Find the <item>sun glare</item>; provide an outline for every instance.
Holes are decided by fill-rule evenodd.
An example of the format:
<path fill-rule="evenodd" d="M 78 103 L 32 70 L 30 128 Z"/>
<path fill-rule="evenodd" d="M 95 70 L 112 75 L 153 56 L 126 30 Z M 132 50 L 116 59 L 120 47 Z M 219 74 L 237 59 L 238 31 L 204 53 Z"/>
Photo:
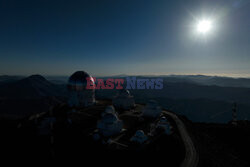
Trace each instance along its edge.
<path fill-rule="evenodd" d="M 200 33 L 205 34 L 211 31 L 212 27 L 212 22 L 209 20 L 202 20 L 198 22 L 197 27 L 197 31 Z"/>

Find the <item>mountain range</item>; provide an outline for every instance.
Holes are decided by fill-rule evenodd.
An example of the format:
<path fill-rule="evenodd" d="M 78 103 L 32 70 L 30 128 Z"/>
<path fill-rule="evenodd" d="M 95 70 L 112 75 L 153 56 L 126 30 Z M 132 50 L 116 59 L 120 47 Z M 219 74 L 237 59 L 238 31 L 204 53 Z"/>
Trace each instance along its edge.
<path fill-rule="evenodd" d="M 44 112 L 48 111 L 51 106 L 58 104 L 64 101 L 66 93 L 64 86 L 56 85 L 48 81 L 40 75 L 33 75 L 26 78 L 14 78 L 9 79 L 5 77 L 5 80 L 1 82 L 0 87 L 0 116 L 6 118 L 19 118 L 28 115 L 32 113 L 37 113 Z"/>
<path fill-rule="evenodd" d="M 250 79 L 245 78 L 238 79 L 232 78 L 203 76 L 199 75 L 197 76 L 152 76 L 148 78 L 163 77 L 164 81 L 164 86 L 162 90 L 130 90 L 137 103 L 147 103 L 148 100 L 153 99 L 157 100 L 162 107 L 182 115 L 184 115 L 193 121 L 198 122 L 227 122 L 231 120 L 232 116 L 232 106 L 235 101 L 237 103 L 238 117 L 240 119 L 250 119 L 250 89 L 248 83 L 250 83 Z M 68 78 L 64 77 L 48 77 L 46 78 L 40 75 L 33 75 L 28 77 L 14 76 L 0 76 L 0 116 L 17 116 L 26 115 L 30 113 L 35 113 L 48 110 L 50 107 L 60 103 L 65 103 L 67 98 L 66 82 Z M 96 90 L 96 99 L 112 99 L 116 92 L 116 90 Z M 136 76 L 139 78 L 146 76 Z"/>

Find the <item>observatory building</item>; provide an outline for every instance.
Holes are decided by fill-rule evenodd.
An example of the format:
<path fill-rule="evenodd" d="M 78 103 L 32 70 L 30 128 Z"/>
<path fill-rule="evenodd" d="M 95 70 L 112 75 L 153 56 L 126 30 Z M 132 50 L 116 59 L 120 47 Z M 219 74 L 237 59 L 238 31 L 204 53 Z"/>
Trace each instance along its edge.
<path fill-rule="evenodd" d="M 113 114 L 117 115 L 117 114 L 114 107 L 111 105 L 109 106 L 107 106 L 104 112 L 102 112 L 101 116 L 103 117 L 107 114 Z"/>
<path fill-rule="evenodd" d="M 77 71 L 70 76 L 67 86 L 69 94 L 68 105 L 71 107 L 84 107 L 92 105 L 95 103 L 95 90 L 93 89 L 86 89 L 87 82 L 87 78 L 91 78 L 90 80 L 94 85 L 94 81 L 92 77 L 87 73 L 83 71 Z"/>
<path fill-rule="evenodd" d="M 135 103 L 134 98 L 135 97 L 131 96 L 129 91 L 125 89 L 121 89 L 115 97 L 114 97 L 112 102 L 115 107 L 119 109 L 127 110 L 132 108 L 135 107 Z"/>
<path fill-rule="evenodd" d="M 118 134 L 122 131 L 123 126 L 123 122 L 120 120 L 119 120 L 115 111 L 116 110 L 112 110 L 112 107 L 108 106 L 102 115 L 102 119 L 97 122 L 97 128 L 100 134 L 106 137 L 112 136 Z"/>
<path fill-rule="evenodd" d="M 169 122 L 165 116 L 162 116 L 159 121 L 158 120 L 157 127 L 156 128 L 164 130 L 164 133 L 168 135 L 170 135 L 172 131 L 172 129 L 171 131 L 172 127 Z"/>
<path fill-rule="evenodd" d="M 137 130 L 135 134 L 130 140 L 132 142 L 133 142 L 137 143 L 142 144 L 147 141 L 148 137 L 145 135 L 143 130 Z"/>
<path fill-rule="evenodd" d="M 142 115 L 146 117 L 150 117 L 154 118 L 159 117 L 162 111 L 161 108 L 156 101 L 152 100 L 151 100 L 145 105 L 147 106 L 143 109 L 142 114 Z"/>

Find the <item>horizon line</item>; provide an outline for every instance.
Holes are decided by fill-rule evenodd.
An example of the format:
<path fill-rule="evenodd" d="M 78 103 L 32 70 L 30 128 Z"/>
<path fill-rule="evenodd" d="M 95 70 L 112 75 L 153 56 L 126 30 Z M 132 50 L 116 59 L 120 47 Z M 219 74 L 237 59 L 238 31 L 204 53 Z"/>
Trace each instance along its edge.
<path fill-rule="evenodd" d="M 163 74 L 159 74 L 153 73 L 155 74 L 114 74 L 106 75 L 100 74 L 94 75 L 90 74 L 91 76 L 98 77 L 127 77 L 131 76 L 140 77 L 138 76 L 152 77 L 163 76 L 161 77 L 168 76 L 200 76 L 215 77 L 219 77 L 236 78 L 250 78 L 250 74 L 227 74 L 223 73 L 219 74 L 215 74 L 199 73 L 175 73 Z M 41 74 L 36 73 L 32 74 L 0 74 L 0 76 L 13 76 L 26 77 L 34 75 L 40 75 L 46 77 L 67 77 L 71 75 L 65 74 Z"/>

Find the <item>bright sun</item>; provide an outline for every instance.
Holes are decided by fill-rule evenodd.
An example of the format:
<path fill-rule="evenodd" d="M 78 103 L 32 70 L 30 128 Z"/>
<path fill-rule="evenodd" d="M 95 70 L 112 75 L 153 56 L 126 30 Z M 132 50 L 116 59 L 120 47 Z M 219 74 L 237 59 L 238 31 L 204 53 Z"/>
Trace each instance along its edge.
<path fill-rule="evenodd" d="M 212 27 L 212 22 L 209 20 L 202 20 L 198 22 L 197 27 L 197 31 L 200 33 L 205 34 L 211 31 Z"/>

